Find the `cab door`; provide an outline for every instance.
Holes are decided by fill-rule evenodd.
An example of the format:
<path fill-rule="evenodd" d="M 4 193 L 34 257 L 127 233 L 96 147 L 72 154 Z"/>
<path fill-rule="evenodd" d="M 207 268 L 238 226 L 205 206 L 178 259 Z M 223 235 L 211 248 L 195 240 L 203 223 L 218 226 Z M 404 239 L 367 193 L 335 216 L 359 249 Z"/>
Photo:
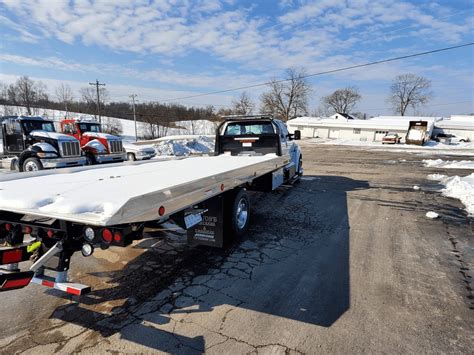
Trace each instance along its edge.
<path fill-rule="evenodd" d="M 274 120 L 278 127 L 281 145 L 281 151 L 282 155 L 286 155 L 290 154 L 290 150 L 291 142 L 289 142 L 289 136 L 288 131 L 285 124 L 282 122 L 278 120 Z"/>
<path fill-rule="evenodd" d="M 6 122 L 4 135 L 5 137 L 5 153 L 17 154 L 21 153 L 25 149 L 23 133 L 21 127 L 20 121 L 16 119 L 11 119 Z"/>

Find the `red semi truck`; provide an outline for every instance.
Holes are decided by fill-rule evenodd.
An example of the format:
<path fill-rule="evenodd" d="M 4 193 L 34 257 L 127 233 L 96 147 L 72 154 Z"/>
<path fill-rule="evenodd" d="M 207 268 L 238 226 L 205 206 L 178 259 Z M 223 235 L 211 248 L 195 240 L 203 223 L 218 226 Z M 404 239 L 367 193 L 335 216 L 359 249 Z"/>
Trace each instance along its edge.
<path fill-rule="evenodd" d="M 123 147 L 121 138 L 113 135 L 101 132 L 101 127 L 99 123 L 89 120 L 69 119 L 65 119 L 60 122 L 61 132 L 74 137 L 79 140 L 81 148 L 86 156 L 88 165 L 113 162 L 122 162 L 126 160 L 126 153 Z"/>

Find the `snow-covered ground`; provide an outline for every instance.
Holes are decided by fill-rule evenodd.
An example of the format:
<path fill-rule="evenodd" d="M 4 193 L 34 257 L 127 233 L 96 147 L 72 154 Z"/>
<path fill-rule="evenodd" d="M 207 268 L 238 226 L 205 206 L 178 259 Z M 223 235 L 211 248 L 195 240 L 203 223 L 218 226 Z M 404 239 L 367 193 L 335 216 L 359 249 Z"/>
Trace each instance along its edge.
<path fill-rule="evenodd" d="M 435 167 L 451 169 L 473 169 L 474 171 L 474 162 L 473 160 L 451 161 L 445 161 L 441 159 L 432 160 L 430 159 L 428 160 L 423 160 L 423 163 L 425 167 Z"/>
<path fill-rule="evenodd" d="M 445 196 L 458 199 L 465 205 L 467 211 L 470 216 L 474 216 L 474 173 L 471 173 L 470 175 L 462 177 L 458 176 L 454 176 L 450 177 L 443 175 L 438 174 L 434 175 L 434 174 L 428 176 L 429 179 L 439 181 L 445 187 L 440 191 Z"/>
<path fill-rule="evenodd" d="M 400 152 L 427 154 L 455 155 L 470 156 L 474 156 L 474 142 L 463 142 L 456 144 L 445 144 L 433 141 L 429 141 L 423 146 L 403 144 L 383 144 L 380 142 L 375 142 L 359 141 L 343 139 L 309 138 L 311 139 L 302 139 L 303 144 L 320 144 L 329 145 L 352 146 L 362 147 L 362 148 L 379 150 L 383 151 Z"/>

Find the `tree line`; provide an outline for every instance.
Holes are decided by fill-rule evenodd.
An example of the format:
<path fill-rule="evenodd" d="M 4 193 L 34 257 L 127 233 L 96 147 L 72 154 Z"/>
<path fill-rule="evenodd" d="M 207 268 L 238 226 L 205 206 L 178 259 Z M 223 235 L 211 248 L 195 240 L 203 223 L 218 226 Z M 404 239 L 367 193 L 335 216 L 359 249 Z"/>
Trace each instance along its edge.
<path fill-rule="evenodd" d="M 174 127 L 176 121 L 217 120 L 224 115 L 272 114 L 285 120 L 309 114 L 308 102 L 313 89 L 307 79 L 305 69 L 290 68 L 286 70 L 284 79 L 272 79 L 260 97 L 259 107 L 245 91 L 233 99 L 229 107 L 216 110 L 214 106 L 200 107 L 189 107 L 174 103 L 167 104 L 156 102 L 135 104 L 137 120 L 144 122 L 148 137 L 154 138 L 164 135 L 168 127 Z M 66 111 L 66 117 L 71 112 L 89 114 L 97 117 L 99 112 L 103 116 L 133 120 L 133 115 L 130 103 L 110 101 L 110 94 L 104 86 L 99 89 L 99 102 L 97 102 L 97 90 L 90 86 L 81 88 L 77 96 L 68 84 L 60 84 L 54 91 L 54 95 L 48 95 L 46 85 L 40 81 L 35 81 L 24 75 L 11 84 L 0 83 L 0 105 L 23 106 L 29 115 L 37 114 L 39 109 L 50 109 Z M 394 113 L 404 116 L 409 107 L 415 109 L 429 101 L 431 97 L 431 82 L 426 78 L 412 74 L 403 74 L 394 78 L 386 101 L 392 108 Z M 355 85 L 335 90 L 330 94 L 321 98 L 321 103 L 314 115 L 324 116 L 336 113 L 351 113 L 363 118 L 364 114 L 354 111 L 363 96 Z M 3 111 L 8 116 L 8 108 Z"/>

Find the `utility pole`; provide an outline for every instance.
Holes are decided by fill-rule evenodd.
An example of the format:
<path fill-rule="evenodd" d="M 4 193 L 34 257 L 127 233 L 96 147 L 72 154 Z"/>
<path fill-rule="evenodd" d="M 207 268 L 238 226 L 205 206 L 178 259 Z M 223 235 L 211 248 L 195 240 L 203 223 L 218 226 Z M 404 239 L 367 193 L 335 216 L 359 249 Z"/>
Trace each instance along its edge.
<path fill-rule="evenodd" d="M 138 141 L 137 134 L 137 124 L 136 117 L 135 102 L 135 98 L 138 96 L 135 94 L 133 94 L 129 96 L 132 100 L 133 113 L 135 129 L 135 140 Z"/>
<path fill-rule="evenodd" d="M 99 86 L 103 86 L 107 85 L 104 83 L 100 83 L 96 78 L 96 82 L 94 83 L 89 83 L 89 85 L 91 85 L 96 86 L 97 98 L 97 111 L 99 119 L 99 123 L 101 126 L 101 121 L 100 104 L 100 99 Z"/>

